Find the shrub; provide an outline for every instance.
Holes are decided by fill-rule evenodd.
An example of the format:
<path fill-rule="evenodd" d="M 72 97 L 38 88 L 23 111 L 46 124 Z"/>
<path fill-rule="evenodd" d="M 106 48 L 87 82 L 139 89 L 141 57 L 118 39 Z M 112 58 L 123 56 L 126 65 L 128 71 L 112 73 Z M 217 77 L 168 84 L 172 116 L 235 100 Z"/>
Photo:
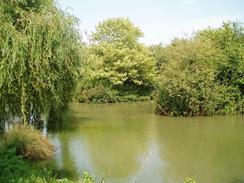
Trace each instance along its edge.
<path fill-rule="evenodd" d="M 4 138 L 4 145 L 6 149 L 13 148 L 15 148 L 18 155 L 22 155 L 24 157 L 28 159 L 35 160 L 41 160 L 50 158 L 54 153 L 54 148 L 52 144 L 48 141 L 48 139 L 42 136 L 39 131 L 36 130 L 32 127 L 28 125 L 14 125 L 10 130 L 5 133 Z"/>
<path fill-rule="evenodd" d="M 196 183 L 196 180 L 195 180 L 191 178 L 185 178 L 187 179 L 183 182 L 186 183 Z"/>

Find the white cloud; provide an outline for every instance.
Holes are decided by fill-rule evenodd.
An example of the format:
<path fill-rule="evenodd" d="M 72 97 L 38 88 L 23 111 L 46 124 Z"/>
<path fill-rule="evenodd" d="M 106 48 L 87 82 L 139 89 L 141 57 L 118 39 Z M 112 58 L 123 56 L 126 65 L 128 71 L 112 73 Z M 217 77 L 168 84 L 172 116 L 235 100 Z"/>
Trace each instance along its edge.
<path fill-rule="evenodd" d="M 195 0 L 184 0 L 180 2 L 180 5 L 183 6 L 188 6 L 193 4 L 197 1 Z"/>
<path fill-rule="evenodd" d="M 146 44 L 157 44 L 161 42 L 165 44 L 168 44 L 173 38 L 178 37 L 184 37 L 187 35 L 191 35 L 192 33 L 197 31 L 208 27 L 212 27 L 214 28 L 219 27 L 222 25 L 223 21 L 227 21 L 229 20 L 236 21 L 236 16 L 218 16 L 214 17 L 210 17 L 206 18 L 189 20 L 184 22 L 177 23 L 166 21 L 168 22 L 157 22 L 149 23 L 141 25 L 140 26 L 142 30 L 145 34 L 144 38 L 141 39 L 141 43 L 142 42 Z"/>

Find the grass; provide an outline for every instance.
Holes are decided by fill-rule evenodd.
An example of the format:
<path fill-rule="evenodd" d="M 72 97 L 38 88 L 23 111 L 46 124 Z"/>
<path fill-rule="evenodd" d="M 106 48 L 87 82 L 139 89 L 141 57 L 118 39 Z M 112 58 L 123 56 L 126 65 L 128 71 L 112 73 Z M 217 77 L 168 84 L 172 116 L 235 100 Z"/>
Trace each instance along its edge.
<path fill-rule="evenodd" d="M 35 130 L 32 126 L 28 125 L 14 125 L 11 129 L 4 134 L 4 145 L 6 149 L 15 148 L 16 150 L 17 155 L 21 155 L 25 158 L 32 160 L 43 160 L 48 159 L 53 156 L 54 152 L 54 146 L 49 142 L 47 138 L 43 137 L 41 133 L 37 130 Z"/>
<path fill-rule="evenodd" d="M 7 149 L 3 148 L 1 148 L 0 153 L 0 182 L 3 183 L 25 183 L 38 182 L 36 183 L 54 182 L 55 179 L 51 176 L 51 172 L 43 168 L 40 168 L 34 167 L 33 163 L 27 161 L 22 157 L 24 156 L 16 155 L 16 149 L 14 148 Z"/>

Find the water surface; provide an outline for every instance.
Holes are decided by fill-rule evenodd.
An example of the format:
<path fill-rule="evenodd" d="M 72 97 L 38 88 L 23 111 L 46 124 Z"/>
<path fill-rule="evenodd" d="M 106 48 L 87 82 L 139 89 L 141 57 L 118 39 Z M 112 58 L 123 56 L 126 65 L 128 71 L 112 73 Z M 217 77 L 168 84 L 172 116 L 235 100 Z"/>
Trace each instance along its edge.
<path fill-rule="evenodd" d="M 49 125 L 49 130 L 50 136 L 56 147 L 57 151 L 52 163 L 63 175 L 73 179 L 79 179 L 83 171 L 87 171 L 100 181 L 104 178 L 106 183 L 182 183 L 186 177 L 194 177 L 198 183 L 244 183 L 244 116 L 193 117 L 189 118 L 164 117 L 155 115 L 152 110 L 154 106 L 150 103 L 124 103 L 122 104 L 73 104 L 70 110 L 65 117 L 63 123 L 55 126 Z"/>

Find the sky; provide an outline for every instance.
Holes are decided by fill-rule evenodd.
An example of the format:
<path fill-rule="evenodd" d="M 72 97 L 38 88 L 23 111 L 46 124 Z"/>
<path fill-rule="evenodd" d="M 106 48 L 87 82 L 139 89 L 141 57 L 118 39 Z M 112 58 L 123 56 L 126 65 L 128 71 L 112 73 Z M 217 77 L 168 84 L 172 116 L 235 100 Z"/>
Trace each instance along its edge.
<path fill-rule="evenodd" d="M 175 37 L 182 37 L 189 36 L 192 32 L 209 27 L 217 27 L 221 26 L 223 21 L 240 21 L 244 22 L 244 0 L 57 0 L 58 5 L 64 10 L 80 19 L 79 27 L 84 41 L 88 40 L 87 36 L 90 32 L 95 30 L 95 26 L 100 22 L 108 18 L 123 17 L 127 17 L 144 32 L 144 36 L 140 41 L 148 45 L 161 43 L 168 44 Z"/>

